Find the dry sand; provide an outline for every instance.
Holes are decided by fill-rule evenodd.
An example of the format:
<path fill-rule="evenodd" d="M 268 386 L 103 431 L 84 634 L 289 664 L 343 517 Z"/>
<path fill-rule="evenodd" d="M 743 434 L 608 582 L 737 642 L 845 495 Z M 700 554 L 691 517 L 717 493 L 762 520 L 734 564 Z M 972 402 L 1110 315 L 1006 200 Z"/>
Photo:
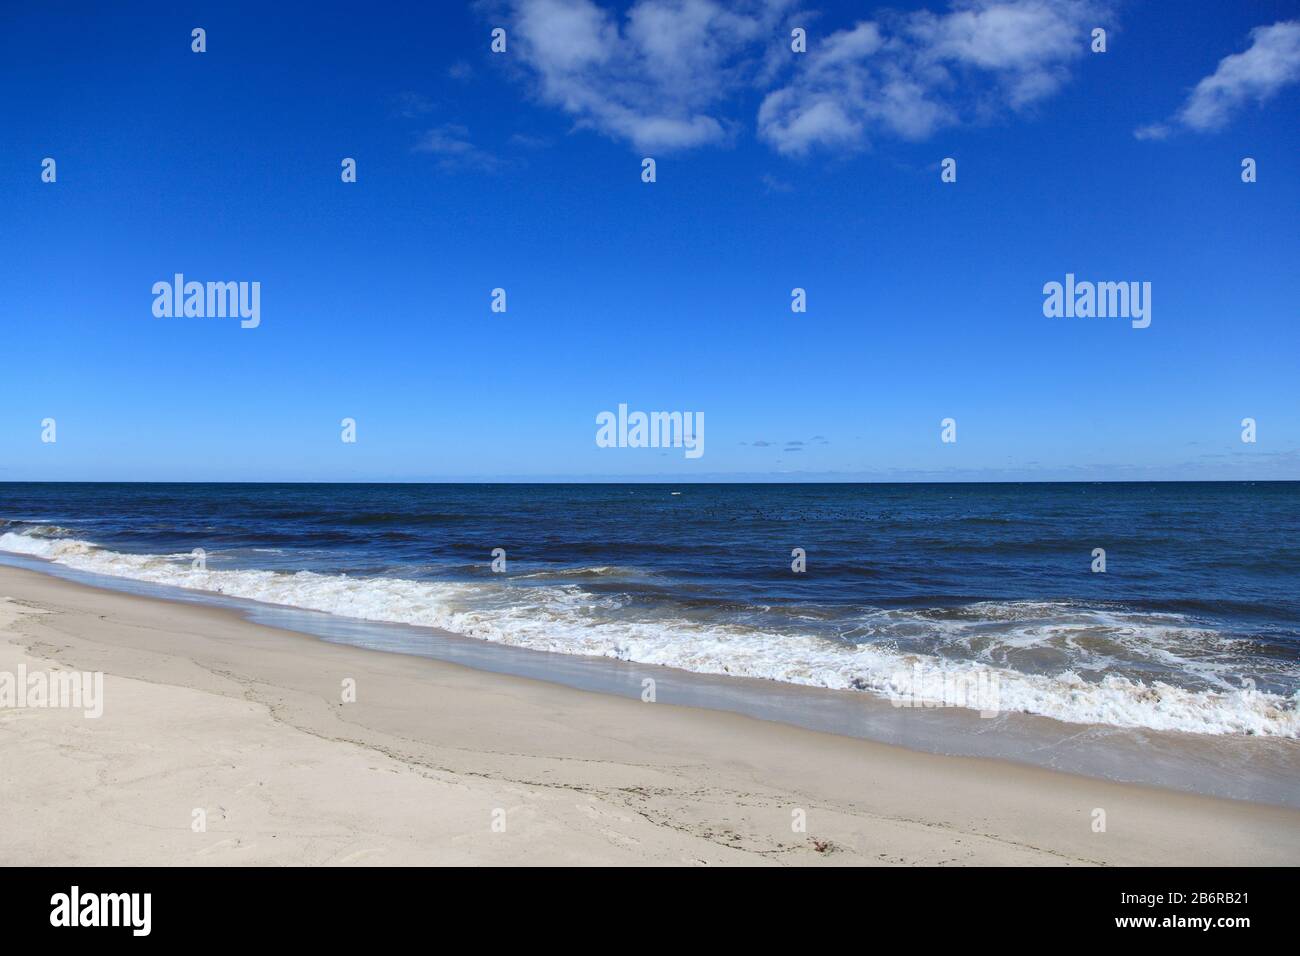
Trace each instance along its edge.
<path fill-rule="evenodd" d="M 105 591 L 0 566 L 0 671 L 104 671 L 104 714 L 98 720 L 62 709 L 0 708 L 0 864 L 522 864 L 1235 865 L 1300 863 L 1300 812 L 1101 781 L 999 761 L 928 754 L 714 711 L 619 698 L 412 657 L 346 647 L 247 622 L 236 613 Z M 356 681 L 356 703 L 341 703 L 342 681 Z M 1093 832 L 1093 808 L 1106 811 L 1106 832 Z M 196 808 L 206 812 L 206 830 L 192 828 Z M 799 811 L 806 816 L 806 833 L 791 828 Z"/>

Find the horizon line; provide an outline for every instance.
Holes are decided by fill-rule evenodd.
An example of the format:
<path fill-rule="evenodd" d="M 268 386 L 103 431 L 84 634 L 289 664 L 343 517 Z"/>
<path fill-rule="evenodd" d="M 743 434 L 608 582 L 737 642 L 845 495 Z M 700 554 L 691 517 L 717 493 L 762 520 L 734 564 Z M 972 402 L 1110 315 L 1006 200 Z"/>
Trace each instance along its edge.
<path fill-rule="evenodd" d="M 355 480 L 158 480 L 144 479 L 42 480 L 0 479 L 0 485 L 117 485 L 128 484 L 151 485 L 405 485 L 576 485 L 609 486 L 642 484 L 651 485 L 698 485 L 702 486 L 778 484 L 821 485 L 1035 485 L 1184 484 L 1298 484 L 1300 478 L 1166 479 L 1131 479 L 935 480 L 722 480 L 717 481 L 656 479 L 602 480 L 535 479 L 455 480 Z"/>

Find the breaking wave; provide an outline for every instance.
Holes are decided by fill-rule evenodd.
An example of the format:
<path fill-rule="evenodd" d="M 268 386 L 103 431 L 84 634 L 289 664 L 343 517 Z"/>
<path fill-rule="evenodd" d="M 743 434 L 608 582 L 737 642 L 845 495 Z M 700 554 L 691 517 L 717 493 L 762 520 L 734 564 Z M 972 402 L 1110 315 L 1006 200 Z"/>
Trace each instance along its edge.
<path fill-rule="evenodd" d="M 1293 660 L 1270 661 L 1269 683 L 1285 692 L 1257 689 L 1235 675 L 1249 673 L 1239 640 L 1193 624 L 1179 615 L 1091 608 L 1066 602 L 977 602 L 947 608 L 858 610 L 833 637 L 809 632 L 798 613 L 775 622 L 767 607 L 748 615 L 701 610 L 686 603 L 645 603 L 629 593 L 592 591 L 590 582 L 634 576 L 635 570 L 600 566 L 518 576 L 555 578 L 554 583 L 516 585 L 509 580 L 431 581 L 300 571 L 194 568 L 190 555 L 129 554 L 102 548 L 53 525 L 7 522 L 0 526 L 0 550 L 51 561 L 77 570 L 367 620 L 433 627 L 501 644 L 566 654 L 591 655 L 716 675 L 743 676 L 825 688 L 864 691 L 894 700 L 1036 714 L 1068 722 L 1201 733 L 1300 737 L 1300 675 Z"/>

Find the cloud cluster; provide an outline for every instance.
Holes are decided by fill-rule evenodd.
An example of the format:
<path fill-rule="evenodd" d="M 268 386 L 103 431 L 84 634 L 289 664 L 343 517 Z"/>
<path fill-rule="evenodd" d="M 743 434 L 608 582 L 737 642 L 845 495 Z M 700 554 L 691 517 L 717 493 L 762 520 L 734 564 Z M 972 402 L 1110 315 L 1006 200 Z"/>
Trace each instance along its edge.
<path fill-rule="evenodd" d="M 942 127 L 967 119 L 987 117 L 1006 109 L 1020 111 L 1054 94 L 1069 77 L 1069 64 L 1087 51 L 1088 34 L 1101 11 L 1089 0 L 963 0 L 941 15 L 926 10 L 878 21 L 864 21 L 825 38 L 802 59 L 791 82 L 766 96 L 758 113 L 759 134 L 782 154 L 804 154 L 812 148 L 859 146 L 878 130 L 912 140 L 924 139 Z"/>
<path fill-rule="evenodd" d="M 644 150 L 683 148 L 726 140 L 732 130 L 718 107 L 757 74 L 761 60 L 754 50 L 777 40 L 776 27 L 791 0 L 754 0 L 724 6 L 712 0 L 636 0 L 621 24 L 610 13 L 588 0 L 515 0 L 511 41 L 539 81 L 539 97 L 571 114 L 578 124 L 620 138 Z"/>
<path fill-rule="evenodd" d="M 758 112 L 758 134 L 781 153 L 802 154 L 815 147 L 858 147 L 877 131 L 918 140 L 947 125 L 1008 110 L 1022 110 L 1052 95 L 1068 79 L 1070 63 L 1087 51 L 1088 31 L 1103 12 L 1100 0 L 957 0 L 944 12 L 889 14 L 822 37 L 809 36 L 808 53 L 794 56 L 789 47 L 791 26 L 811 28 L 817 16 L 795 8 L 790 0 L 635 0 L 621 19 L 590 0 L 513 0 L 511 39 L 537 81 L 539 98 L 571 114 L 579 126 L 591 128 L 650 152 L 727 141 L 738 125 L 724 114 L 729 101 L 746 90 L 767 90 Z"/>
<path fill-rule="evenodd" d="M 1224 128 L 1235 111 L 1251 102 L 1264 103 L 1284 87 L 1300 81 L 1300 20 L 1291 20 L 1251 30 L 1249 48 L 1243 52 L 1230 55 L 1220 61 L 1214 73 L 1200 80 L 1179 112 L 1168 122 L 1148 125 L 1134 131 L 1138 139 L 1163 139 L 1178 125 L 1202 133 Z"/>
<path fill-rule="evenodd" d="M 1087 53 L 1093 27 L 1113 27 L 1109 0 L 953 0 L 941 11 L 881 12 L 834 32 L 818 34 L 819 15 L 791 0 L 633 0 L 621 14 L 590 0 L 498 0 L 508 5 L 512 48 L 535 83 L 537 98 L 570 114 L 576 124 L 629 143 L 646 153 L 728 142 L 740 127 L 734 102 L 746 93 L 759 98 L 756 134 L 780 154 L 802 156 L 814 150 L 856 150 L 880 135 L 922 141 L 944 127 L 1025 111 L 1049 99 L 1069 80 L 1074 64 Z M 1248 50 L 1222 58 L 1213 74 L 1202 79 L 1173 118 L 1136 129 L 1138 139 L 1161 139 L 1178 127 L 1204 132 L 1222 128 L 1243 105 L 1265 102 L 1285 86 L 1300 82 L 1300 19 L 1254 28 Z M 790 29 L 797 26 L 808 29 L 807 52 L 795 56 L 790 49 Z"/>

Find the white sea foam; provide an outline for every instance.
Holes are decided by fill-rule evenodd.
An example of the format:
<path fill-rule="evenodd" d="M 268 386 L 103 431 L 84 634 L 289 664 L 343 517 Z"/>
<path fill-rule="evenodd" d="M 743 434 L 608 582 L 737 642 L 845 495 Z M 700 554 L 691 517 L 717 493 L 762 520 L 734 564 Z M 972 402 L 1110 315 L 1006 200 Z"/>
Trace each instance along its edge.
<path fill-rule="evenodd" d="M 958 621 L 937 612 L 887 611 L 877 612 L 899 636 L 898 640 L 858 644 L 808 634 L 782 633 L 726 622 L 648 617 L 616 596 L 592 594 L 576 584 L 526 587 L 503 582 L 451 583 L 260 570 L 193 570 L 189 555 L 142 555 L 113 552 L 86 541 L 29 531 L 0 533 L 0 550 L 46 559 L 74 569 L 362 619 L 434 627 L 502 644 L 560 653 L 601 656 L 710 674 L 742 676 L 836 689 L 866 690 L 896 701 L 922 699 L 962 707 L 969 702 L 952 690 L 981 672 L 996 676 L 1000 709 L 1043 715 L 1067 722 L 1215 734 L 1251 734 L 1300 738 L 1300 690 L 1289 696 L 1228 685 L 1194 689 L 1104 673 L 1101 666 L 1090 680 L 1068 667 L 1053 673 L 1026 673 L 1007 665 L 1018 649 L 1056 643 L 1066 646 L 1089 628 L 1104 625 L 1120 633 L 1137 632 L 1153 654 L 1169 656 L 1170 634 L 1214 639 L 1213 633 L 1160 622 L 1159 616 L 1131 617 L 1033 602 L 968 605 Z M 908 633 L 926 637 L 931 649 L 961 649 L 959 658 L 909 649 Z M 1086 616 L 1072 622 L 1069 612 Z M 995 646 L 987 635 L 1000 635 Z"/>

